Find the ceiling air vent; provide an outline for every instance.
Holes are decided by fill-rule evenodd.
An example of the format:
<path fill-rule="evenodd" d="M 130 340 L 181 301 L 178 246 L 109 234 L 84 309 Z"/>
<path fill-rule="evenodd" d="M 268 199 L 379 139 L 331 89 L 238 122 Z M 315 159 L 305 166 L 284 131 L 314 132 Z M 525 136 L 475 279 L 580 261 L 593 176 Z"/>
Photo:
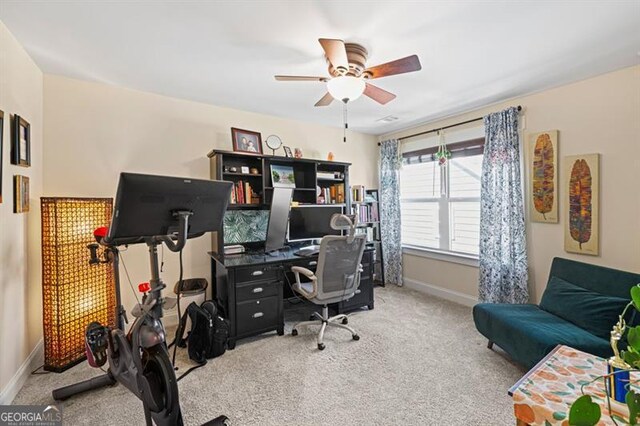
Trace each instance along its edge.
<path fill-rule="evenodd" d="M 399 119 L 397 116 L 390 115 L 385 117 L 376 120 L 376 122 L 384 122 L 386 123 L 395 121 Z"/>

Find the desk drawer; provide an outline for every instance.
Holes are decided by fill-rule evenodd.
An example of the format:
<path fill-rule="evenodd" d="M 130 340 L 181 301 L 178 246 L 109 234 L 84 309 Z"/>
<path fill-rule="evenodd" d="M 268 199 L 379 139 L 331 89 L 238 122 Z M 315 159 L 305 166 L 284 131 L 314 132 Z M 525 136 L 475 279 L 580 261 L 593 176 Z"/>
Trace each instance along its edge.
<path fill-rule="evenodd" d="M 236 300 L 239 302 L 273 296 L 278 296 L 278 286 L 281 284 L 280 281 L 262 281 L 260 282 L 251 282 L 242 284 L 236 286 Z"/>
<path fill-rule="evenodd" d="M 293 262 L 289 265 L 285 266 L 286 269 L 290 271 L 291 266 L 298 266 L 306 268 L 310 270 L 315 271 L 317 267 L 318 262 L 318 258 L 314 256 L 314 258 L 303 259 Z"/>
<path fill-rule="evenodd" d="M 278 326 L 278 296 L 273 297 L 268 297 L 255 300 L 242 302 L 237 304 L 236 321 L 236 325 L 237 335 L 241 335 L 267 328 Z"/>
<path fill-rule="evenodd" d="M 261 266 L 256 266 L 237 268 L 236 273 L 236 283 L 242 283 L 250 281 L 270 281 L 274 280 L 278 278 L 278 272 L 277 268 L 264 265 L 259 265 Z"/>

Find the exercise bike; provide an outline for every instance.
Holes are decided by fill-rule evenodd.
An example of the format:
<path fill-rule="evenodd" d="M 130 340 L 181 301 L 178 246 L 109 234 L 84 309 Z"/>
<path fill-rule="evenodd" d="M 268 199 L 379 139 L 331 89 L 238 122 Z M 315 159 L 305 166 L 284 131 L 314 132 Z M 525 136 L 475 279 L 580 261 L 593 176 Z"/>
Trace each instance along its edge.
<path fill-rule="evenodd" d="M 158 257 L 158 247 L 163 244 L 172 252 L 181 252 L 188 239 L 219 228 L 229 197 L 231 186 L 229 182 L 201 181 L 188 179 L 121 173 L 112 223 L 110 229 L 100 228 L 93 233 L 98 244 L 90 244 L 91 264 L 102 263 L 112 263 L 115 271 L 116 297 L 116 329 L 111 329 L 96 322 L 89 324 L 86 333 L 86 350 L 88 363 L 94 367 L 101 367 L 108 362 L 109 366 L 105 374 L 85 381 L 54 390 L 52 394 L 55 400 L 64 400 L 83 392 L 120 383 L 127 388 L 142 401 L 147 426 L 183 426 L 183 420 L 179 402 L 178 386 L 173 365 L 170 360 L 166 342 L 166 333 L 161 320 L 164 302 L 161 292 L 166 286 L 161 279 Z M 135 319 L 128 333 L 125 333 L 126 312 L 121 304 L 119 274 L 119 246 L 144 243 L 148 246 L 151 275 L 150 282 L 139 285 L 139 290 L 144 293 L 141 303 L 137 304 L 131 312 Z M 149 193 L 158 193 L 158 187 L 166 189 L 164 206 L 151 206 L 143 200 L 151 200 Z M 220 416 L 204 424 L 209 426 L 230 424 L 227 416 Z M 100 246 L 104 247 L 102 255 L 97 254 Z M 132 231 L 140 227 L 138 236 Z M 189 223 L 194 219 L 200 217 L 196 223 Z"/>

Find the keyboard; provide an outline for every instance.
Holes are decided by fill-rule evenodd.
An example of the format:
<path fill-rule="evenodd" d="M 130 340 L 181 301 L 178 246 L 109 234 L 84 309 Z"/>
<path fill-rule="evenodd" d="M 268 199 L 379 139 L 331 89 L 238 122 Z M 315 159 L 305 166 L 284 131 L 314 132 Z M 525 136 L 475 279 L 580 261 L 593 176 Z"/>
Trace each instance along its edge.
<path fill-rule="evenodd" d="M 295 252 L 294 255 L 302 257 L 307 257 L 317 255 L 319 252 L 319 248 L 305 248 Z"/>

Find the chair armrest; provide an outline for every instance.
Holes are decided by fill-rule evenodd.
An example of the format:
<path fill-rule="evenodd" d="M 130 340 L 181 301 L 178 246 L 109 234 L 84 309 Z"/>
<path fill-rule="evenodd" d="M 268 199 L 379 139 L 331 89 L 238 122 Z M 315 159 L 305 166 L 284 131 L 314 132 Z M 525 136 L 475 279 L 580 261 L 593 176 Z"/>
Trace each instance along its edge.
<path fill-rule="evenodd" d="M 303 295 L 305 298 L 310 299 L 317 295 L 317 278 L 313 272 L 306 268 L 297 266 L 293 266 L 291 269 L 297 279 L 293 286 L 294 290 Z M 304 275 L 311 280 L 312 286 L 312 290 L 313 291 L 309 292 L 302 287 L 300 279 L 300 274 Z"/>
<path fill-rule="evenodd" d="M 306 268 L 298 266 L 293 266 L 291 269 L 293 273 L 297 275 L 297 274 L 301 273 L 310 279 L 314 280 L 317 279 L 317 278 L 314 273 L 310 270 Z"/>

